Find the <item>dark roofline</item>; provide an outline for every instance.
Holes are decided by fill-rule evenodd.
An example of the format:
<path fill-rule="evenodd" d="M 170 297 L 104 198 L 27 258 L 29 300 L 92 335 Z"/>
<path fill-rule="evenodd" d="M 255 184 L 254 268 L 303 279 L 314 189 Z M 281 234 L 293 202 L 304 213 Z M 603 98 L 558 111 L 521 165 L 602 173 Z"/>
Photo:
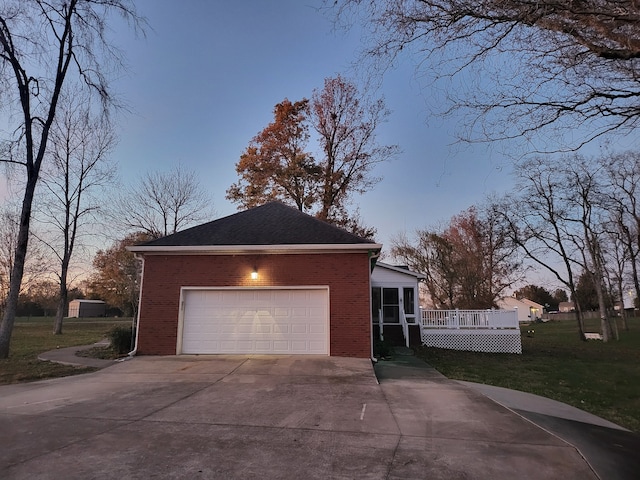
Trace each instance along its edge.
<path fill-rule="evenodd" d="M 376 250 L 382 247 L 371 240 L 363 238 L 279 202 L 270 202 L 264 205 L 240 212 L 154 240 L 127 248 L 131 251 L 145 252 L 160 251 L 175 251 L 212 252 L 221 251 L 290 250 L 294 247 L 298 250 L 333 250 L 340 248 L 348 250 L 357 249 L 369 249 Z"/>

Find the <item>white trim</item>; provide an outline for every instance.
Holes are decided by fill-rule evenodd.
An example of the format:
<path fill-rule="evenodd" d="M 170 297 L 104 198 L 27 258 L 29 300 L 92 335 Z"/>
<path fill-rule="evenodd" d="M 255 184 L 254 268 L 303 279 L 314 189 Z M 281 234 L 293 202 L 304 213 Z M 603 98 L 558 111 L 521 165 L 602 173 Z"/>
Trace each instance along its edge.
<path fill-rule="evenodd" d="M 182 340 L 184 324 L 184 297 L 183 293 L 186 291 L 208 291 L 231 290 L 241 290 L 245 291 L 256 290 L 323 290 L 327 293 L 326 298 L 327 302 L 326 335 L 327 356 L 331 355 L 330 334 L 331 319 L 330 298 L 330 289 L 328 285 L 300 285 L 296 286 L 248 286 L 250 287 L 236 286 L 215 287 L 207 286 L 183 286 L 180 288 L 179 309 L 176 350 L 176 355 L 182 355 Z"/>
<path fill-rule="evenodd" d="M 407 275 L 414 277 L 418 279 L 426 279 L 426 276 L 420 273 L 416 272 L 400 267 L 391 265 L 381 262 L 376 262 L 376 267 L 380 266 L 380 267 L 399 273 Z"/>
<path fill-rule="evenodd" d="M 284 285 L 280 286 L 276 285 L 274 286 L 182 286 L 180 291 L 185 290 L 317 290 L 324 289 L 329 290 L 329 285 L 292 285 L 294 286 Z"/>
<path fill-rule="evenodd" d="M 199 245 L 177 246 L 146 246 L 142 245 L 125 247 L 128 251 L 147 254 L 178 255 L 190 255 L 205 254 L 209 255 L 248 254 L 285 254 L 334 253 L 360 251 L 376 251 L 382 248 L 382 244 L 370 243 L 362 244 L 304 244 L 282 245 Z"/>

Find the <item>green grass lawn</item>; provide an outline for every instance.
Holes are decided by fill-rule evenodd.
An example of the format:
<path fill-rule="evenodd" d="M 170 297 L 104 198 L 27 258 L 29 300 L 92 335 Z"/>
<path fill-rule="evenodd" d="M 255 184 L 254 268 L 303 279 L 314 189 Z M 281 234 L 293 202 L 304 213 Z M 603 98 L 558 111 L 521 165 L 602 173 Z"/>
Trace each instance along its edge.
<path fill-rule="evenodd" d="M 109 318 L 66 319 L 63 326 L 63 335 L 52 335 L 54 318 L 50 317 L 34 317 L 30 318 L 16 318 L 11 344 L 9 359 L 0 359 L 0 384 L 6 384 L 37 380 L 47 378 L 65 376 L 89 372 L 96 369 L 62 365 L 38 360 L 38 355 L 43 352 L 59 348 L 92 344 L 102 339 L 109 330 L 117 325 L 131 325 L 131 319 Z"/>
<path fill-rule="evenodd" d="M 545 323 L 522 327 L 522 355 L 467 352 L 421 347 L 415 353 L 449 378 L 493 385 L 532 393 L 557 400 L 585 410 L 636 432 L 640 431 L 640 318 L 629 320 L 630 331 L 620 331 L 620 340 L 606 343 L 595 340 L 584 342 L 579 340 L 575 322 L 566 321 Z M 597 320 L 588 322 L 586 330 L 592 332 L 599 331 Z M 534 337 L 526 336 L 529 329 L 535 329 Z"/>

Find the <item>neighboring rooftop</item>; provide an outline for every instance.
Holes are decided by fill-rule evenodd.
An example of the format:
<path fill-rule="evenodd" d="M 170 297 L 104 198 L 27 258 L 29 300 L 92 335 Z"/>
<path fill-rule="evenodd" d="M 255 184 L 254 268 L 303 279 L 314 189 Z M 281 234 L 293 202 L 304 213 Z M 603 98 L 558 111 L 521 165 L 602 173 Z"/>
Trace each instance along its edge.
<path fill-rule="evenodd" d="M 376 244 L 371 240 L 360 237 L 279 202 L 272 202 L 178 232 L 174 234 L 141 244 L 139 247 L 188 246 L 210 246 L 271 245 L 329 245 L 352 244 Z"/>

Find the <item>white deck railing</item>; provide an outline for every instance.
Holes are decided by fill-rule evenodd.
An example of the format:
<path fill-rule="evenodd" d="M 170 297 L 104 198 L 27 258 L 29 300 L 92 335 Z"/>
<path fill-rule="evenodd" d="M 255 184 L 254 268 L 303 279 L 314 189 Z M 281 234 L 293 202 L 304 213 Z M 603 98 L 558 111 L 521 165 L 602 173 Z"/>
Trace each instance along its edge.
<path fill-rule="evenodd" d="M 522 353 L 519 325 L 516 310 L 421 310 L 420 332 L 422 344 L 428 347 L 485 352 Z"/>
<path fill-rule="evenodd" d="M 519 325 L 517 315 L 517 311 L 513 310 L 421 310 L 421 327 L 425 329 L 519 329 Z"/>

